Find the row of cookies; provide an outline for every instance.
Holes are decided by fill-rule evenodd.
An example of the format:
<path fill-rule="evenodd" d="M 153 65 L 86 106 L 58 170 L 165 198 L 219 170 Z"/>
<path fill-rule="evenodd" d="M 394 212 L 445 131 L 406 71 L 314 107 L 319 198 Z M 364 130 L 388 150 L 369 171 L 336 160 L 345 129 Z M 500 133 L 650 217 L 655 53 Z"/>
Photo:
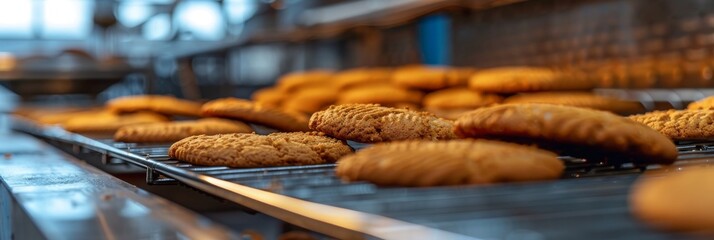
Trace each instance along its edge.
<path fill-rule="evenodd" d="M 123 126 L 136 124 L 165 122 L 170 121 L 171 116 L 184 116 L 193 117 L 198 116 L 199 112 L 200 104 L 174 98 L 173 97 L 152 95 L 153 96 L 137 96 L 118 98 L 108 102 L 106 106 L 90 108 L 62 109 L 55 111 L 49 111 L 41 107 L 23 116 L 44 125 L 58 125 L 69 131 L 78 132 L 98 132 L 111 133 Z"/>
<path fill-rule="evenodd" d="M 641 104 L 593 94 L 589 92 L 569 92 L 573 90 L 588 90 L 594 87 L 594 83 L 579 72 L 530 67 L 508 67 L 480 70 L 476 71 L 468 68 L 429 67 L 424 66 L 407 66 L 392 70 L 384 68 L 372 68 L 352 69 L 336 73 L 320 70 L 288 74 L 280 79 L 274 87 L 259 90 L 251 97 L 254 101 L 270 106 L 278 107 L 308 114 L 321 110 L 332 104 L 363 103 L 372 103 L 395 107 L 404 107 L 412 109 L 423 109 L 444 118 L 455 119 L 459 114 L 481 107 L 502 103 L 546 103 L 576 106 L 611 111 L 622 114 L 638 113 L 643 109 Z"/>
<path fill-rule="evenodd" d="M 467 113 L 455 122 L 439 118 L 427 113 L 365 104 L 334 105 L 311 116 L 309 128 L 320 132 L 275 133 L 267 135 L 248 134 L 251 128 L 235 129 L 237 122 L 213 118 L 171 123 L 139 124 L 121 127 L 114 137 L 119 140 L 142 141 L 173 141 L 184 138 L 171 146 L 169 153 L 171 157 L 196 164 L 238 167 L 255 167 L 314 164 L 337 162 L 336 174 L 349 181 L 368 181 L 382 185 L 421 186 L 451 185 L 556 179 L 562 175 L 565 166 L 556 153 L 589 158 L 594 157 L 613 160 L 629 159 L 637 164 L 670 163 L 676 158 L 676 148 L 661 135 L 628 119 L 600 111 L 539 104 L 510 104 L 487 107 Z M 200 107 L 197 115 L 238 119 L 262 124 L 287 131 L 307 130 L 299 118 L 282 111 L 243 100 L 229 98 L 211 101 Z M 159 107 L 146 101 L 146 97 L 122 98 L 110 103 L 111 108 L 127 117 L 127 112 L 153 111 L 157 114 L 175 115 L 178 111 Z M 652 206 L 650 183 L 633 196 L 637 213 L 643 217 L 663 221 L 659 216 L 671 213 Z M 356 153 L 343 140 L 351 140 L 376 144 Z M 691 104 L 690 108 L 705 108 L 707 101 Z M 99 118 L 105 113 L 87 115 L 86 119 Z M 534 144 L 544 149 L 514 144 Z M 143 99 L 143 104 L 130 100 Z M 128 101 L 132 104 L 116 104 Z M 233 134 L 212 135 L 229 132 Z"/>
<path fill-rule="evenodd" d="M 336 175 L 348 181 L 369 181 L 379 185 L 426 186 L 476 184 L 557 179 L 564 173 L 564 163 L 556 157 L 563 155 L 602 160 L 615 164 L 630 162 L 641 166 L 651 164 L 671 164 L 677 159 L 677 149 L 668 137 L 675 138 L 666 131 L 656 131 L 638 122 L 636 117 L 626 118 L 602 111 L 546 104 L 507 104 L 487 107 L 466 113 L 455 121 L 445 120 L 424 112 L 385 107 L 373 104 L 346 104 L 332 106 L 311 116 L 309 128 L 320 132 L 275 133 L 265 136 L 253 134 L 236 134 L 190 137 L 173 145 L 169 153 L 172 157 L 198 164 L 250 167 L 312 164 L 337 162 Z M 636 215 L 656 225 L 672 229 L 702 231 L 713 225 L 706 212 L 699 212 L 687 204 L 699 206 L 711 198 L 708 194 L 700 194 L 696 191 L 680 191 L 684 196 L 668 194 L 662 190 L 691 189 L 687 184 L 709 183 L 712 178 L 706 176 L 712 170 L 699 170 L 666 177 L 672 181 L 641 179 L 634 189 L 631 201 Z M 694 114 L 692 118 L 660 117 L 654 118 L 688 123 L 693 129 L 699 127 L 703 132 L 714 122 L 710 119 Z M 714 97 L 690 104 L 688 112 L 706 114 L 714 105 Z M 353 154 L 344 140 L 350 140 L 375 144 Z M 661 201 L 677 204 L 677 211 Z M 694 201 L 686 196 L 704 199 Z"/>
<path fill-rule="evenodd" d="M 338 162 L 337 175 L 349 181 L 369 181 L 384 185 L 423 186 L 488 183 L 510 181 L 542 180 L 559 178 L 563 172 L 563 162 L 557 158 L 558 154 L 609 161 L 613 163 L 632 162 L 638 165 L 673 163 L 677 156 L 677 150 L 671 140 L 657 132 L 630 119 L 602 111 L 545 104 L 507 104 L 487 107 L 467 113 L 455 121 L 439 118 L 429 113 L 370 104 L 345 104 L 332 106 L 311 116 L 308 127 L 316 132 L 276 133 L 265 136 L 253 134 L 234 134 L 189 137 L 172 145 L 169 156 L 200 165 L 225 165 L 237 167 L 275 166 Z M 375 144 L 353 154 L 346 144 L 346 140 Z M 537 145 L 540 149 L 518 144 Z"/>
<path fill-rule="evenodd" d="M 252 128 L 242 122 L 216 118 L 204 118 L 198 119 L 201 115 L 201 104 L 169 96 L 153 95 L 142 95 L 117 98 L 108 102 L 104 107 L 85 109 L 68 109 L 61 111 L 49 111 L 43 109 L 24 114 L 25 117 L 44 125 L 57 125 L 69 131 L 84 133 L 114 134 L 114 140 L 128 142 L 173 142 L 192 135 L 240 132 L 252 132 Z M 188 118 L 192 120 L 171 121 L 176 118 Z"/>

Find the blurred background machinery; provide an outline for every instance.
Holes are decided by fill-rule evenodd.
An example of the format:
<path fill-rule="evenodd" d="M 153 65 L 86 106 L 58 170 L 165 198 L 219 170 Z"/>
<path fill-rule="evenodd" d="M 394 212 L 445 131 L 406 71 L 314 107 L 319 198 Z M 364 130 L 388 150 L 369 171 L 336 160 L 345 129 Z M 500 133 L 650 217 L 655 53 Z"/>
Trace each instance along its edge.
<path fill-rule="evenodd" d="M 529 65 L 562 68 L 582 68 L 607 77 L 601 88 L 699 88 L 712 86 L 712 47 L 714 43 L 714 2 L 699 0 L 582 0 L 576 1 L 554 0 L 523 1 L 483 0 L 225 0 L 109 0 L 99 1 L 77 0 L 0 1 L 0 66 L 0 79 L 3 85 L 19 93 L 25 100 L 32 99 L 94 103 L 118 96 L 143 93 L 172 94 L 192 99 L 203 99 L 227 96 L 247 97 L 257 88 L 270 85 L 283 73 L 317 68 L 338 69 L 368 66 L 396 66 L 420 63 L 442 65 L 489 67 L 513 65 Z"/>

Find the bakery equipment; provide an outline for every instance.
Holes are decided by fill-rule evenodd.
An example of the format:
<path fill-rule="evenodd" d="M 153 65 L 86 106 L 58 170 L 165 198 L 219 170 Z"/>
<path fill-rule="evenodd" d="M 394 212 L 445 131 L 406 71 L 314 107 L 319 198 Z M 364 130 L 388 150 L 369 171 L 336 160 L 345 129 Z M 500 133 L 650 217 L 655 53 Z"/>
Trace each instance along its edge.
<path fill-rule="evenodd" d="M 386 9 L 333 22 L 313 19 L 293 29 L 269 29 L 236 39 L 195 46 L 189 42 L 158 44 L 156 55 L 176 60 L 175 72 L 189 96 L 197 98 L 215 98 L 223 96 L 247 96 L 254 88 L 271 85 L 277 76 L 286 72 L 316 68 L 345 68 L 359 66 L 396 66 L 419 62 L 418 22 L 421 16 L 436 13 L 449 15 L 452 23 L 451 63 L 457 66 L 489 67 L 519 64 L 586 69 L 593 73 L 603 68 L 608 75 L 624 74 L 636 80 L 595 90 L 599 94 L 639 101 L 649 110 L 685 107 L 690 102 L 714 94 L 710 88 L 711 20 L 712 4 L 706 1 L 586 0 L 478 1 L 447 0 L 443 1 L 417 1 L 397 11 Z M 132 183 L 178 202 L 201 196 L 205 198 L 190 208 L 238 233 L 250 225 L 235 224 L 239 221 L 251 221 L 258 225 L 280 229 L 284 222 L 338 238 L 380 237 L 385 238 L 474 238 L 538 239 L 561 238 L 685 239 L 691 236 L 653 230 L 634 219 L 627 210 L 627 194 L 631 184 L 643 170 L 629 165 L 615 166 L 579 159 L 563 158 L 568 164 L 566 179 L 548 182 L 479 186 L 434 188 L 411 188 L 379 187 L 363 182 L 345 183 L 334 177 L 331 165 L 248 169 L 195 166 L 166 158 L 166 146 L 116 143 L 103 137 L 72 134 L 55 128 L 39 128 L 19 119 L 14 127 L 18 131 L 29 133 L 93 165 L 105 168 L 130 168 Z M 709 142 L 679 144 L 681 164 L 710 162 L 713 144 Z M 96 72 L 83 75 L 89 77 L 102 75 Z M 195 205 L 211 210 L 195 210 Z M 67 74 L 83 73 L 75 69 Z"/>
<path fill-rule="evenodd" d="M 629 215 L 626 199 L 632 183 L 644 169 L 634 167 L 630 164 L 608 165 L 599 161 L 561 157 L 567 166 L 564 179 L 555 181 L 484 186 L 417 188 L 381 187 L 365 182 L 346 183 L 335 177 L 332 164 L 286 167 L 239 169 L 217 166 L 197 166 L 167 158 L 168 145 L 151 145 L 118 143 L 108 139 L 97 139 L 65 132 L 61 129 L 38 127 L 26 122 L 18 122 L 18 129 L 32 134 L 87 161 L 115 164 L 126 162 L 146 169 L 146 182 L 153 185 L 180 184 L 247 207 L 293 224 L 338 238 L 357 238 L 370 237 L 396 239 L 421 237 L 432 238 L 474 238 L 559 239 L 582 238 L 598 239 L 618 237 L 629 239 L 682 239 L 688 236 L 679 234 L 653 231 Z M 711 162 L 713 142 L 683 142 L 678 145 L 680 153 L 678 165 Z"/>

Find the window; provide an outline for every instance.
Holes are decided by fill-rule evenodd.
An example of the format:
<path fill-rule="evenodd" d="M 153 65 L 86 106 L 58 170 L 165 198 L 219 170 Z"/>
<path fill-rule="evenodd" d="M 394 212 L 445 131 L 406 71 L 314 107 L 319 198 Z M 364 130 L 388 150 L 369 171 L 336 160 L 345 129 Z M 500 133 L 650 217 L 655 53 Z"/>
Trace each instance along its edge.
<path fill-rule="evenodd" d="M 84 38 L 90 34 L 92 26 L 92 17 L 94 2 L 89 0 L 0 0 L 0 38 L 40 38 L 80 39 Z"/>
<path fill-rule="evenodd" d="M 0 1 L 0 24 L 0 37 L 21 38 L 28 38 L 32 37 L 32 25 L 33 1 L 1 0 Z"/>

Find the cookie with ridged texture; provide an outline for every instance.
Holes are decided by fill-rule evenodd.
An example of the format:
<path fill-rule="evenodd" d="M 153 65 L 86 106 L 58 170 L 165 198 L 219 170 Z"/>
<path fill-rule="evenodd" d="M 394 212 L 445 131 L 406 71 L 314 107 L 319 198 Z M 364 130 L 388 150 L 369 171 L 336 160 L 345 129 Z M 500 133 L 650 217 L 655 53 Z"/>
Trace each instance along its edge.
<path fill-rule="evenodd" d="M 503 142 L 484 140 L 462 139 L 443 141 L 407 141 L 375 144 L 352 155 L 339 159 L 335 174 L 348 181 L 368 181 L 381 185 L 417 186 L 459 185 L 470 184 L 484 184 L 504 182 L 536 181 L 540 180 L 557 179 L 563 174 L 564 164 L 554 153 L 532 147 Z"/>
<path fill-rule="evenodd" d="M 419 104 L 423 96 L 421 92 L 398 87 L 388 84 L 377 84 L 375 85 L 367 85 L 345 91 L 340 94 L 337 101 L 337 104 L 359 103 L 370 103 L 387 105 L 391 105 L 401 103 L 408 103 Z"/>
<path fill-rule="evenodd" d="M 452 87 L 465 86 L 467 83 L 470 76 L 471 70 L 466 68 L 460 69 L 441 67 L 430 67 L 426 66 L 422 67 L 412 67 L 406 67 L 396 70 L 392 78 L 392 82 L 396 85 L 401 87 L 428 90 L 435 90 Z"/>
<path fill-rule="evenodd" d="M 341 157 L 352 152 L 351 148 L 342 141 L 314 132 L 297 132 L 293 133 L 274 133 L 267 135 L 262 135 L 247 133 L 191 136 L 173 144 L 169 150 L 169 156 L 176 159 L 200 165 L 240 167 L 262 167 L 303 165 L 332 163 Z"/>
<path fill-rule="evenodd" d="M 514 93 L 525 92 L 548 91 L 579 90 L 583 90 L 592 89 L 595 85 L 593 80 L 582 73 L 575 71 L 561 71 L 543 68 L 529 67 L 504 67 L 500 68 L 487 69 L 476 71 L 469 80 L 469 88 L 475 91 L 498 93 Z"/>
<path fill-rule="evenodd" d="M 114 134 L 114 140 L 122 142 L 136 142 L 140 143 L 155 142 L 174 142 L 190 136 L 206 134 L 204 135 L 210 135 L 230 133 L 249 133 L 254 132 L 249 126 L 242 122 L 224 119 L 211 118 L 192 121 L 170 122 L 134 125 L 122 127 Z"/>
<path fill-rule="evenodd" d="M 307 125 L 307 119 L 299 117 L 297 114 L 291 113 L 275 108 L 266 106 L 246 100 L 234 98 L 222 98 L 205 103 L 202 108 L 202 112 L 204 116 L 215 117 L 231 118 L 263 125 L 285 131 L 304 131 L 308 130 Z"/>
<path fill-rule="evenodd" d="M 120 114 L 122 115 L 112 114 L 104 114 L 80 116 L 68 120 L 63 124 L 61 125 L 65 130 L 73 132 L 95 132 L 110 133 L 115 131 L 122 127 L 139 124 L 156 123 L 165 122 L 170 120 L 163 115 L 152 112 L 135 112 L 137 113 Z"/>
<path fill-rule="evenodd" d="M 113 99 L 107 102 L 107 107 L 112 110 L 123 113 L 124 112 L 150 111 L 158 113 L 168 115 L 193 116 L 200 116 L 200 110 L 202 104 L 186 100 L 179 99 L 171 96 L 155 95 L 139 95 L 135 96 L 129 96 Z"/>
<path fill-rule="evenodd" d="M 279 108 L 283 102 L 286 98 L 288 94 L 276 88 L 264 88 L 254 92 L 251 96 L 251 100 L 257 103 L 267 106 Z"/>
<path fill-rule="evenodd" d="M 283 76 L 277 81 L 275 88 L 283 92 L 288 93 L 292 92 L 300 88 L 308 86 L 313 86 L 328 85 L 333 82 L 332 80 L 333 72 L 328 70 L 310 70 L 312 71 L 290 73 Z"/>
<path fill-rule="evenodd" d="M 704 109 L 709 110 L 714 110 L 714 96 L 710 96 L 691 103 L 687 106 L 687 109 L 694 110 L 700 110 Z"/>
<path fill-rule="evenodd" d="M 542 93 L 536 93 L 520 94 L 509 97 L 504 100 L 504 103 L 511 103 L 516 104 L 529 103 L 550 104 L 570 106 L 588 108 L 612 112 L 626 115 L 630 114 L 643 112 L 644 108 L 640 102 L 628 101 L 611 97 L 602 96 L 586 92 L 544 92 Z"/>
<path fill-rule="evenodd" d="M 714 139 L 714 110 L 670 110 L 668 111 L 658 111 L 642 114 L 629 116 L 629 118 L 648 126 L 653 129 L 670 138 L 676 140 Z"/>
<path fill-rule="evenodd" d="M 395 108 L 383 107 L 377 104 L 347 104 L 343 105 L 334 105 L 325 110 L 314 113 L 310 119 L 309 125 L 311 129 L 322 132 L 337 138 L 351 140 L 359 142 L 368 143 L 411 139 L 442 140 L 455 138 L 452 128 L 454 122 L 436 117 L 429 113 Z"/>
<path fill-rule="evenodd" d="M 677 157 L 677 149 L 670 139 L 654 130 L 642 124 L 625 117 L 618 116 L 608 112 L 582 108 L 544 104 L 507 104 L 478 109 L 463 115 L 456 120 L 455 131 L 457 135 L 464 137 L 497 139 L 538 145 L 570 156 L 603 159 L 613 162 L 623 162 L 629 160 L 637 164 L 646 164 L 655 163 L 668 164 L 674 162 Z"/>
<path fill-rule="evenodd" d="M 714 166 L 690 166 L 681 171 L 650 175 L 645 173 L 633 186 L 630 194 L 629 203 L 631 212 L 638 218 L 652 226 L 665 230 L 680 231 L 699 234 L 703 239 L 710 239 L 714 234 L 714 208 L 711 204 L 714 200 L 714 192 L 712 188 L 714 184 Z"/>

